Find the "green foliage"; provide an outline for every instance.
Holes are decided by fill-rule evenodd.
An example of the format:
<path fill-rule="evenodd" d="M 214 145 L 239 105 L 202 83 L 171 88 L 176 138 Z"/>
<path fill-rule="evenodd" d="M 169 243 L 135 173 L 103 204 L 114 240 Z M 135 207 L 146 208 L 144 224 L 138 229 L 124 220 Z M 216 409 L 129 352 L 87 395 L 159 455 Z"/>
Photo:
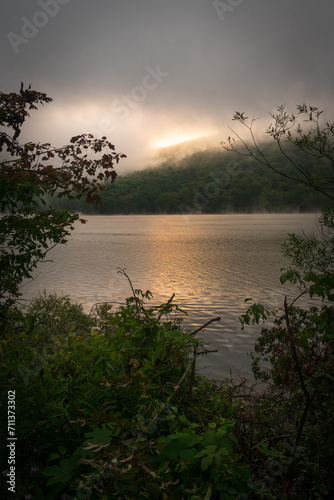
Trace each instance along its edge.
<path fill-rule="evenodd" d="M 273 475 L 273 465 L 279 456 L 279 472 L 275 471 L 273 484 L 267 484 L 266 492 L 285 491 L 286 498 L 327 498 L 334 488 L 334 477 L 332 469 L 334 442 L 333 424 L 334 404 L 333 390 L 334 374 L 334 308 L 333 304 L 334 290 L 333 257 L 333 212 L 329 207 L 320 219 L 320 231 L 318 236 L 303 237 L 291 234 L 284 245 L 285 255 L 290 258 L 291 266 L 281 275 L 281 283 L 289 283 L 300 288 L 297 296 L 289 305 L 286 298 L 283 308 L 268 311 L 260 304 L 253 304 L 241 318 L 243 324 L 257 323 L 271 317 L 270 327 L 262 328 L 252 355 L 254 376 L 268 389 L 258 397 L 253 397 L 250 404 L 244 404 L 239 414 L 241 423 L 247 414 L 248 421 L 256 420 L 256 427 L 251 426 L 252 446 L 247 449 L 254 457 L 262 474 Z M 297 307 L 296 302 L 308 295 L 310 306 Z M 263 475 L 256 480 L 264 491 Z"/>
<path fill-rule="evenodd" d="M 52 148 L 50 144 L 33 143 L 21 144 L 17 140 L 20 134 L 22 125 L 29 116 L 28 110 L 36 110 L 38 104 L 48 103 L 52 100 L 43 93 L 32 90 L 30 86 L 25 90 L 22 83 L 20 92 L 7 94 L 0 92 L 0 125 L 7 130 L 0 133 L 0 152 L 5 148 L 10 158 L 0 162 L 0 294 L 0 320 L 6 321 L 7 306 L 11 305 L 20 294 L 20 287 L 23 280 L 32 278 L 32 274 L 38 263 L 43 260 L 50 248 L 60 243 L 65 243 L 75 221 L 79 220 L 79 216 L 69 210 L 57 209 L 52 205 L 53 197 L 83 198 L 88 203 L 101 201 L 100 192 L 103 188 L 102 183 L 115 180 L 116 174 L 112 165 L 125 155 L 117 154 L 113 145 L 104 138 L 95 140 L 92 135 L 80 135 L 72 138 L 69 145 L 59 148 Z"/>
<path fill-rule="evenodd" d="M 291 180 L 278 176 L 263 165 L 258 165 L 257 161 L 242 157 L 236 158 L 230 153 L 216 149 L 197 153 L 178 161 L 174 160 L 167 161 L 154 168 L 150 168 L 119 177 L 116 183 L 107 186 L 102 195 L 103 204 L 99 206 L 88 206 L 84 203 L 63 199 L 57 202 L 57 207 L 77 210 L 83 213 L 122 214 L 140 213 L 145 214 L 170 213 L 220 213 L 231 212 L 244 213 L 260 211 L 277 212 L 302 211 L 313 211 L 324 207 L 324 203 L 319 195 L 305 186 L 300 186 Z M 289 160 L 279 158 L 276 149 L 265 143 L 264 148 L 270 158 L 281 172 L 289 168 Z M 301 153 L 297 156 L 320 175 L 324 166 Z"/>
<path fill-rule="evenodd" d="M 38 321 L 38 328 L 46 342 L 55 337 L 75 332 L 81 335 L 88 334 L 95 324 L 95 320 L 84 313 L 82 305 L 72 303 L 69 295 L 48 294 L 44 291 L 36 297 L 29 301 L 28 305 L 25 310 L 26 317 L 30 317 Z"/>
<path fill-rule="evenodd" d="M 333 292 L 334 286 L 334 267 L 333 263 L 334 247 L 333 222 L 333 215 L 334 211 L 329 207 L 323 213 L 319 220 L 320 230 L 318 237 L 312 236 L 305 238 L 294 234 L 290 235 L 284 246 L 284 252 L 291 262 L 291 266 L 281 277 L 281 283 L 289 282 L 295 284 L 300 288 L 301 292 L 307 293 L 312 297 L 319 297 L 333 302 L 334 298 Z"/>
<path fill-rule="evenodd" d="M 16 391 L 16 432 L 26 453 L 17 456 L 17 486 L 20 497 L 31 494 L 33 498 L 53 499 L 66 494 L 73 498 L 157 498 L 230 499 L 246 497 L 250 490 L 248 484 L 249 470 L 242 462 L 234 434 L 233 409 L 223 394 L 206 379 L 196 375 L 196 358 L 207 351 L 202 341 L 181 328 L 182 312 L 171 300 L 159 306 L 146 306 L 144 302 L 151 299 L 151 293 L 133 289 L 133 295 L 116 312 L 104 309 L 101 316 L 86 316 L 79 305 L 71 304 L 68 297 L 41 295 L 32 301 L 27 310 L 14 312 L 12 327 L 2 339 L 0 365 L 2 397 L 10 389 Z M 5 427 L 7 423 L 2 415 L 1 426 Z"/>
<path fill-rule="evenodd" d="M 264 322 L 272 313 L 261 304 L 257 304 L 253 303 L 247 310 L 246 313 L 241 316 L 240 319 L 242 325 L 242 329 L 244 329 L 245 325 L 255 324 L 259 324 L 261 319 Z M 246 303 L 252 300 L 250 297 L 244 300 Z"/>
<path fill-rule="evenodd" d="M 334 139 L 334 124 L 321 121 L 323 112 L 314 106 L 303 105 L 297 105 L 297 111 L 296 115 L 287 112 L 285 105 L 277 106 L 277 113 L 271 113 L 272 122 L 265 132 L 273 139 L 277 147 L 276 159 L 270 156 L 262 146 L 258 144 L 255 137 L 254 126 L 255 118 L 250 120 L 241 112 L 235 112 L 233 119 L 239 122 L 246 130 L 248 134 L 248 139 L 243 139 L 240 134 L 233 132 L 234 136 L 228 138 L 225 150 L 235 152 L 266 167 L 266 169 L 279 174 L 285 178 L 296 182 L 301 186 L 308 186 L 314 191 L 319 193 L 329 200 L 334 200 L 333 181 Z M 302 118 L 304 123 L 298 122 L 298 118 Z"/>

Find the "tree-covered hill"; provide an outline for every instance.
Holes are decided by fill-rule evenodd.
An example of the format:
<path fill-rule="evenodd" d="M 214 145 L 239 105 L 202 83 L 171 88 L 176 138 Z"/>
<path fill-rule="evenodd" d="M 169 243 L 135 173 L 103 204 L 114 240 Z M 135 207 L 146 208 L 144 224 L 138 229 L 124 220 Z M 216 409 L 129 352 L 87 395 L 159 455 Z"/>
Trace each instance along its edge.
<path fill-rule="evenodd" d="M 198 152 L 180 160 L 166 160 L 156 167 L 134 172 L 126 176 L 118 176 L 115 183 L 107 186 L 102 196 L 104 204 L 90 208 L 90 213 L 107 214 L 144 214 L 211 213 L 287 212 L 296 211 L 306 212 L 322 208 L 324 201 L 315 191 L 280 175 L 254 160 L 226 151 L 222 148 Z M 289 171 L 289 161 L 284 159 L 273 145 L 266 145 L 265 150 L 268 157 L 278 170 Z M 323 164 L 318 160 L 304 155 L 296 157 L 296 161 L 303 161 L 314 175 L 324 178 Z M 87 206 L 72 205 L 69 201 L 63 201 L 61 205 L 87 213 Z"/>

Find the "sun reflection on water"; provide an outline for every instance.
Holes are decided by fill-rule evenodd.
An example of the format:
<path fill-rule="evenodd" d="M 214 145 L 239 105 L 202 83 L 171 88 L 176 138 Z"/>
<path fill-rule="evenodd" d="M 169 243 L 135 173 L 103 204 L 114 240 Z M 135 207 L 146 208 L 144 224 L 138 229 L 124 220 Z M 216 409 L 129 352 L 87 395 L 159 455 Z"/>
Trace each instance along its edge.
<path fill-rule="evenodd" d="M 213 317 L 220 316 L 222 321 L 210 325 L 202 335 L 213 349 L 219 349 L 219 353 L 201 361 L 201 365 L 208 366 L 206 372 L 215 378 L 227 373 L 228 366 L 250 365 L 246 354 L 252 348 L 257 330 L 251 329 L 241 331 L 238 316 L 245 311 L 245 297 L 251 297 L 255 300 L 266 301 L 268 305 L 279 304 L 285 292 L 279 283 L 280 268 L 286 264 L 281 253 L 281 245 L 287 233 L 314 227 L 315 216 L 229 215 L 195 215 L 185 218 L 178 216 L 87 216 L 88 223 L 77 227 L 66 246 L 56 247 L 52 252 L 53 263 L 44 264 L 38 271 L 43 271 L 35 281 L 27 285 L 24 290 L 26 297 L 32 296 L 45 288 L 48 292 L 69 293 L 74 300 L 83 303 L 87 312 L 95 302 L 108 301 L 122 302 L 132 293 L 127 280 L 117 272 L 117 268 L 125 268 L 133 283 L 134 288 L 151 291 L 154 295 L 153 304 L 165 303 L 175 292 L 174 302 L 189 313 L 183 323 L 190 329 L 195 329 Z"/>

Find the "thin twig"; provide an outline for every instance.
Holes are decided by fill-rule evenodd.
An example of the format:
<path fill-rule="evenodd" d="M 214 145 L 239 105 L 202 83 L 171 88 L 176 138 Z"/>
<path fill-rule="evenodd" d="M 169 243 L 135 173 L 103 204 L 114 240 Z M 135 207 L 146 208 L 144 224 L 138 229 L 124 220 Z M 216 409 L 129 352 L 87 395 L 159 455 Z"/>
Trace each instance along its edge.
<path fill-rule="evenodd" d="M 100 305 L 109 304 L 111 305 L 114 304 L 124 305 L 124 303 L 115 301 L 104 301 L 100 302 L 94 303 L 90 310 L 89 315 L 89 317 L 92 313 L 94 308 L 95 308 Z"/>
<path fill-rule="evenodd" d="M 303 391 L 306 398 L 306 402 L 302 416 L 299 423 L 296 440 L 295 442 L 293 456 L 295 456 L 296 451 L 300 441 L 307 414 L 311 401 L 310 396 L 305 385 L 299 361 L 295 344 L 294 344 L 292 336 L 293 334 L 289 316 L 289 311 L 287 303 L 287 298 L 285 295 L 284 305 L 285 315 L 285 319 L 289 336 L 289 341 L 292 352 L 293 358 L 295 362 L 299 380 Z"/>
<path fill-rule="evenodd" d="M 122 274 L 128 279 L 132 292 L 133 295 L 138 317 L 140 317 L 140 310 L 138 302 L 138 296 L 137 298 L 131 281 L 125 270 L 125 268 L 117 268 L 118 270 L 118 274 Z"/>
<path fill-rule="evenodd" d="M 175 297 L 175 293 L 174 292 L 168 301 L 167 301 L 166 305 L 170 304 L 174 298 Z M 159 321 L 160 320 L 163 313 L 162 310 L 158 316 L 157 320 Z"/>
<path fill-rule="evenodd" d="M 213 322 L 220 321 L 221 319 L 221 317 L 217 317 L 210 320 L 205 324 L 197 329 L 191 333 L 190 334 L 191 336 L 195 336 L 198 332 L 202 330 L 206 327 Z"/>
<path fill-rule="evenodd" d="M 286 438 L 293 437 L 294 434 L 290 433 L 291 434 L 285 434 L 276 436 L 272 436 L 265 439 L 264 439 L 252 447 L 250 451 L 252 451 L 262 444 L 269 441 L 277 439 L 281 439 Z"/>

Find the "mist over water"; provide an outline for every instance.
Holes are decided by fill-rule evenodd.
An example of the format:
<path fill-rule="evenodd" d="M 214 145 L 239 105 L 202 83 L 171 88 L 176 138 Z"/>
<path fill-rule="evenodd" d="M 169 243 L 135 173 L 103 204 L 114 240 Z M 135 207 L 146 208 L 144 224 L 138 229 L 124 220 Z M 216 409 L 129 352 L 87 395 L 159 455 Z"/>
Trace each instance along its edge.
<path fill-rule="evenodd" d="M 214 317 L 220 316 L 222 321 L 210 325 L 200 336 L 208 343 L 211 348 L 219 351 L 201 359 L 199 365 L 206 375 L 218 380 L 228 374 L 230 366 L 235 371 L 249 371 L 250 360 L 246 353 L 251 351 L 259 328 L 251 327 L 242 331 L 238 318 L 246 309 L 245 298 L 251 298 L 269 306 L 281 305 L 285 294 L 294 298 L 293 289 L 279 284 L 280 271 L 287 263 L 281 252 L 281 247 L 288 233 L 316 232 L 316 214 L 296 214 L 282 215 L 254 214 L 249 215 L 191 215 L 186 217 L 181 215 L 155 216 L 87 216 L 87 225 L 78 224 L 66 245 L 60 245 L 51 251 L 48 257 L 54 261 L 40 264 L 35 279 L 23 288 L 24 298 L 31 298 L 44 288 L 48 292 L 69 293 L 73 301 L 82 303 L 87 313 L 96 302 L 111 301 L 122 302 L 132 293 L 125 277 L 117 273 L 117 268 L 125 268 L 135 289 L 150 290 L 153 294 L 152 304 L 156 305 L 166 301 L 175 293 L 174 302 L 189 313 L 183 324 L 192 331 Z"/>

